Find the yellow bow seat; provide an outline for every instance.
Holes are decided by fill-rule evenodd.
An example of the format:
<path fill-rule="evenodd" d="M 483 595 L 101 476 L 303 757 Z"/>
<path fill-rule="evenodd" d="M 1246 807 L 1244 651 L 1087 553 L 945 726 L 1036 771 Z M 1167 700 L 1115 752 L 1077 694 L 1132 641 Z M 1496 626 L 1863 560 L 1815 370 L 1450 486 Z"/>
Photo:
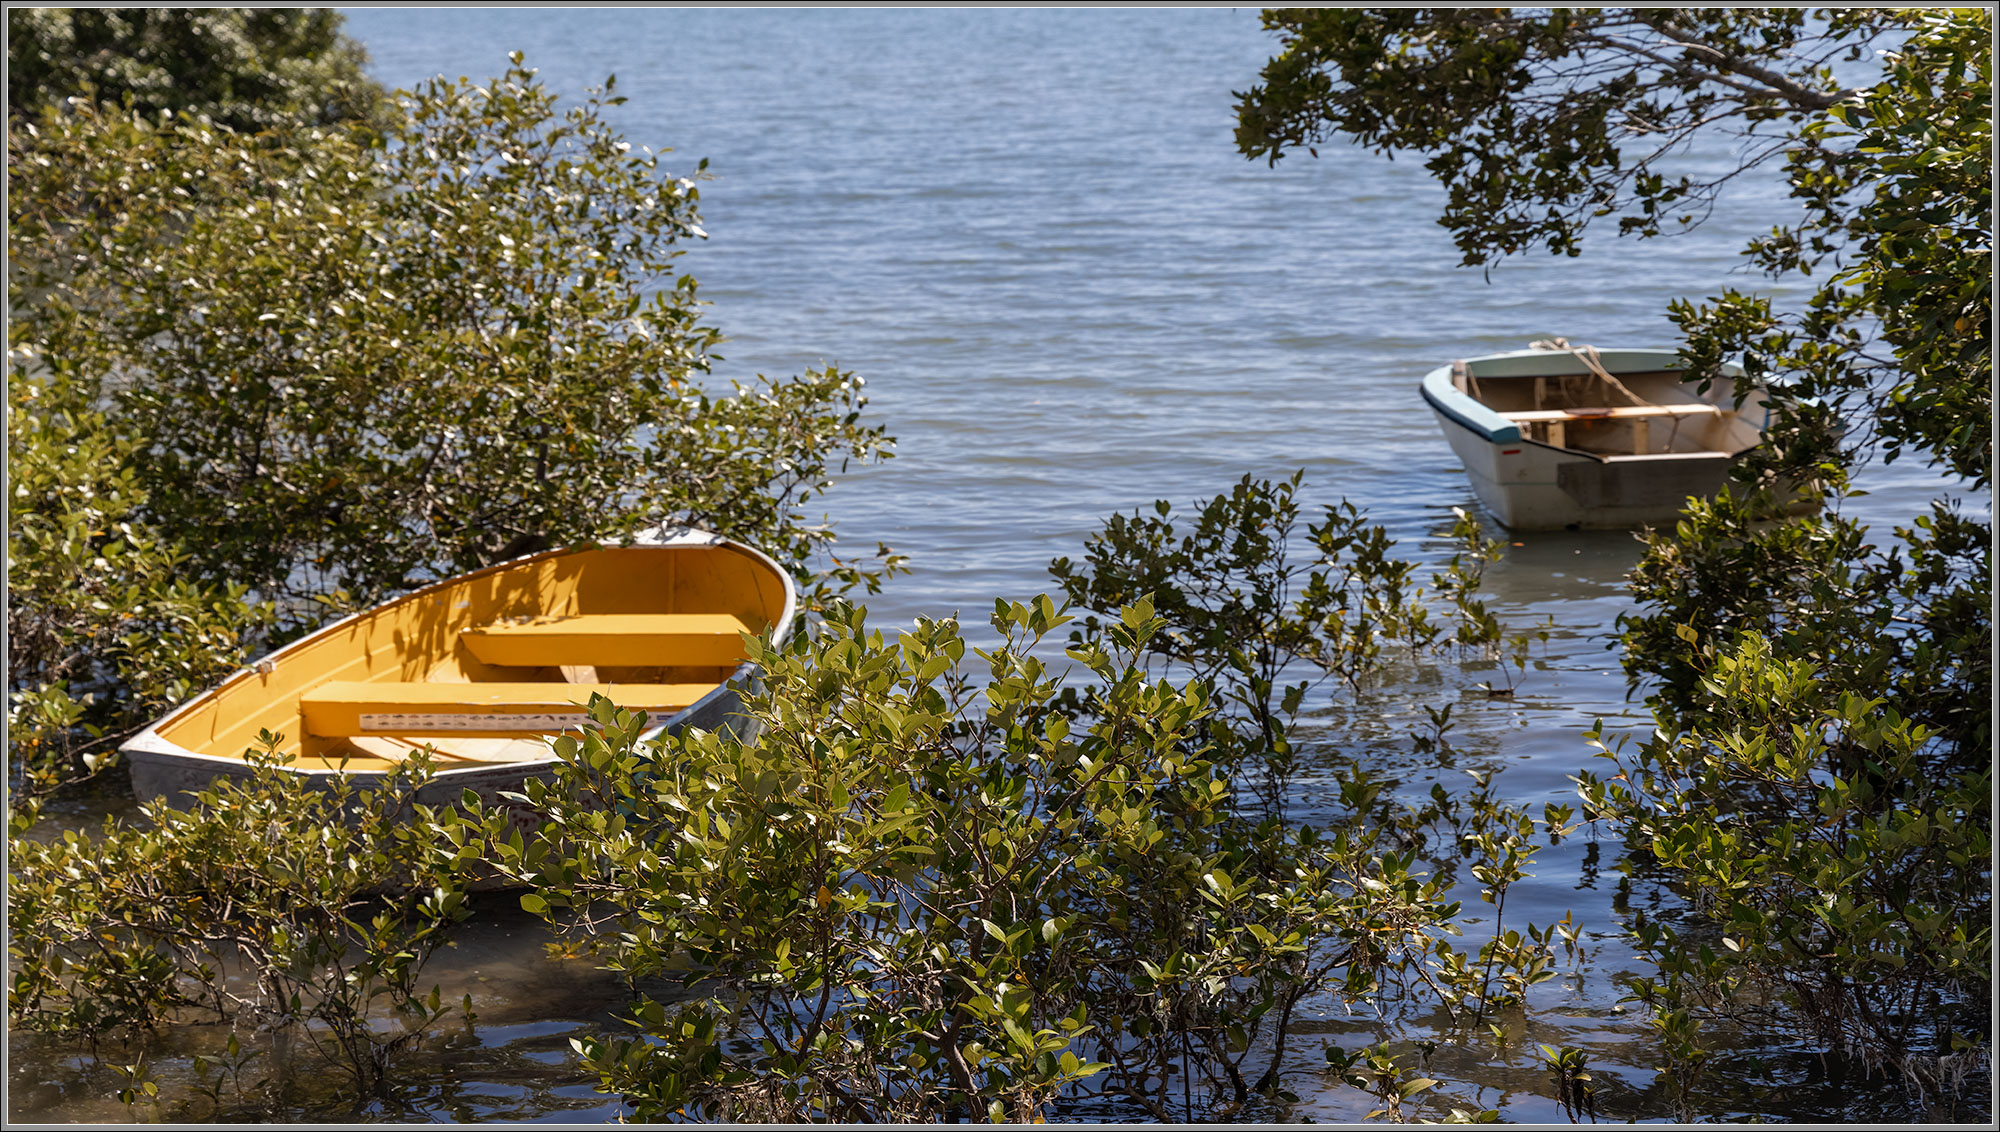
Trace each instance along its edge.
<path fill-rule="evenodd" d="M 677 613 L 673 614 L 597 614 L 547 616 L 510 623 L 498 623 L 462 630 L 460 640 L 481 663 L 500 666 L 585 665 L 603 667 L 639 667 L 665 665 L 734 665 L 745 659 L 742 635 L 750 629 L 739 617 L 720 613 Z"/>

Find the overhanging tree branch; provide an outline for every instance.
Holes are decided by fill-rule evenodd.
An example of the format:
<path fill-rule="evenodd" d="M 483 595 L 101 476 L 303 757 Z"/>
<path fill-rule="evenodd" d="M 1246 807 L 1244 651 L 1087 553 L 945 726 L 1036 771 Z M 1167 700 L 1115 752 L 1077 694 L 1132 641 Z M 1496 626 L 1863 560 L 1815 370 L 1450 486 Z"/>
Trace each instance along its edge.
<path fill-rule="evenodd" d="M 1708 59 L 1718 68 L 1762 83 L 1769 89 L 1760 92 L 1716 75 L 1711 79 L 1763 97 L 1780 98 L 1806 110 L 1817 111 L 1860 96 L 1865 92 L 1858 88 L 1836 91 L 1815 90 L 1797 83 L 1782 74 L 1717 49 L 1691 33 L 1662 23 L 1654 26 L 1659 33 L 1685 46 L 1689 54 Z"/>

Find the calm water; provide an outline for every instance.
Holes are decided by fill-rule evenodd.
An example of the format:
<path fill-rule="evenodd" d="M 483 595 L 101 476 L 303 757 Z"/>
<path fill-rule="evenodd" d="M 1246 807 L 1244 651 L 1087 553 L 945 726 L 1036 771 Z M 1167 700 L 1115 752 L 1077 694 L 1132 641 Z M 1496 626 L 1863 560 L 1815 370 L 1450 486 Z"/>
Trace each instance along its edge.
<path fill-rule="evenodd" d="M 711 240 L 685 257 L 729 342 L 717 375 L 745 379 L 833 362 L 868 379 L 873 412 L 899 440 L 895 460 L 845 476 L 825 504 L 850 551 L 888 542 L 916 567 L 869 602 L 877 625 L 957 611 L 980 623 L 995 596 L 1025 597 L 1049 588 L 1047 561 L 1076 550 L 1107 514 L 1165 498 L 1185 506 L 1238 480 L 1305 469 L 1313 505 L 1346 495 L 1426 556 L 1453 507 L 1475 506 L 1464 477 L 1415 390 L 1431 366 L 1553 335 L 1604 345 L 1669 345 L 1668 300 L 1763 284 L 1737 271 L 1737 248 L 1789 214 L 1780 195 L 1754 177 L 1695 234 L 1640 245 L 1598 234 L 1581 260 L 1528 256 L 1483 275 L 1464 268 L 1436 216 L 1442 196 L 1414 159 L 1393 162 L 1336 144 L 1269 168 L 1234 154 L 1232 102 L 1274 48 L 1251 10 L 773 11 L 352 9 L 347 19 L 382 82 L 403 87 L 435 74 L 491 76 L 517 48 L 558 91 L 577 92 L 614 72 L 629 102 L 616 119 L 634 143 L 672 149 L 675 172 L 712 160 L 701 203 Z M 1472 686 L 1493 672 L 1439 670 L 1423 699 L 1461 703 L 1458 742 L 1520 802 L 1564 801 L 1589 752 L 1577 736 L 1595 718 L 1639 726 L 1607 642 L 1638 547 L 1627 534 L 1520 534 L 1488 584 L 1511 623 L 1557 622 L 1513 703 L 1489 701 Z M 435 968 L 449 995 L 470 989 L 482 1016 L 412 1071 L 409 1104 L 377 1118 L 598 1121 L 619 1112 L 568 1067 L 566 1039 L 609 1024 L 619 988 L 584 965 L 542 961 L 534 922 L 501 914 Z M 1594 930 L 1584 975 L 1555 981 L 1505 1047 L 1485 1040 L 1439 1050 L 1432 1068 L 1448 1106 L 1498 1108 L 1508 1120 L 1562 1120 L 1534 1043 L 1589 1049 L 1609 1118 L 1665 1119 L 1642 1018 L 1618 1007 L 1614 975 L 1641 970 L 1618 941 L 1616 847 L 1573 840 L 1539 858 L 1539 878 L 1510 897 L 1509 924 L 1574 916 Z M 19 1042 L 11 1080 L 14 1116 L 50 1120 L 128 1119 L 89 1060 Z M 1745 1047 L 1733 1072 L 1768 1087 L 1714 1100 L 1716 1114 L 1868 1118 L 1869 1103 L 1813 1081 L 1812 1059 Z M 1305 1097 L 1292 1118 L 1359 1120 L 1368 1098 L 1315 1076 L 1320 1037 L 1352 1045 L 1388 1034 L 1330 1007 L 1305 1021 L 1290 1087 Z M 1330 701 L 1315 709 L 1338 741 L 1405 762 L 1416 710 L 1405 696 L 1353 711 Z M 1858 511 L 1885 522 L 1917 512 L 1937 486 L 1920 472 L 1874 468 Z"/>

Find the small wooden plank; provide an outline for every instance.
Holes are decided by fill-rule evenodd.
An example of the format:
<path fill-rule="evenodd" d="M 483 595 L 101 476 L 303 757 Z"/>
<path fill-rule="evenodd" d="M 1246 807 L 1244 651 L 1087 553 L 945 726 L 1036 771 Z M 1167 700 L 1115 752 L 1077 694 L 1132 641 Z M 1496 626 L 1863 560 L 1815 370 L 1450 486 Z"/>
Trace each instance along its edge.
<path fill-rule="evenodd" d="M 1638 419 L 1662 417 L 1703 416 L 1720 416 L 1724 413 L 1718 406 L 1703 403 L 1629 406 L 1559 410 L 1520 411 L 1501 412 L 1497 415 L 1517 423 L 1528 423 L 1562 421 L 1584 421 L 1602 419 Z"/>
<path fill-rule="evenodd" d="M 657 717 L 677 713 L 714 689 L 716 684 L 625 684 L 368 682 L 339 681 L 322 684 L 299 695 L 301 722 L 307 733 L 327 738 L 372 735 L 444 734 L 497 737 L 553 733 L 579 726 L 586 717 L 584 708 L 593 693 L 603 694 L 627 710 L 643 710 Z"/>
<path fill-rule="evenodd" d="M 482 663 L 505 666 L 559 666 L 624 667 L 737 665 L 745 656 L 741 634 L 751 630 L 734 615 L 711 613 L 685 614 L 594 614 L 545 617 L 523 622 L 495 624 L 463 630 L 459 638 Z"/>

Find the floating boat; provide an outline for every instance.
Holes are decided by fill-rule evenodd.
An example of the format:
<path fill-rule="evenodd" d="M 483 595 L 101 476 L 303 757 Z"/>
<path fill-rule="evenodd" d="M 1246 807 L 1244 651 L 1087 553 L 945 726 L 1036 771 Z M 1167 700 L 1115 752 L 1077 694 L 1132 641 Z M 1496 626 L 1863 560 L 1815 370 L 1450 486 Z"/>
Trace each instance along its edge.
<path fill-rule="evenodd" d="M 1690 496 L 1711 497 L 1726 482 L 1732 464 L 1761 442 L 1770 413 L 1761 389 L 1750 387 L 1740 404 L 1735 400 L 1742 369 L 1729 364 L 1706 391 L 1684 380 L 1676 350 L 1571 348 L 1560 339 L 1520 351 L 1470 358 L 1433 370 L 1422 380 L 1422 393 L 1466 470 L 1478 499 L 1504 526 L 1519 530 L 1614 528 L 1672 522 Z"/>
<path fill-rule="evenodd" d="M 789 635 L 797 608 L 791 578 L 762 552 L 704 532 L 677 531 L 630 545 L 557 550 L 521 558 L 435 584 L 339 621 L 283 647 L 173 711 L 122 746 L 140 799 L 163 795 L 180 803 L 220 775 L 248 776 L 244 754 L 265 730 L 282 735 L 290 772 L 318 780 L 337 775 L 378 783 L 416 747 L 435 750 L 438 772 L 415 800 L 431 805 L 455 801 L 469 788 L 490 806 L 514 809 L 501 795 L 554 772 L 550 736 L 582 725 L 592 693 L 602 693 L 623 708 L 649 712 L 648 736 L 688 726 L 719 730 L 741 711 L 740 691 L 756 678 L 742 634 Z"/>

